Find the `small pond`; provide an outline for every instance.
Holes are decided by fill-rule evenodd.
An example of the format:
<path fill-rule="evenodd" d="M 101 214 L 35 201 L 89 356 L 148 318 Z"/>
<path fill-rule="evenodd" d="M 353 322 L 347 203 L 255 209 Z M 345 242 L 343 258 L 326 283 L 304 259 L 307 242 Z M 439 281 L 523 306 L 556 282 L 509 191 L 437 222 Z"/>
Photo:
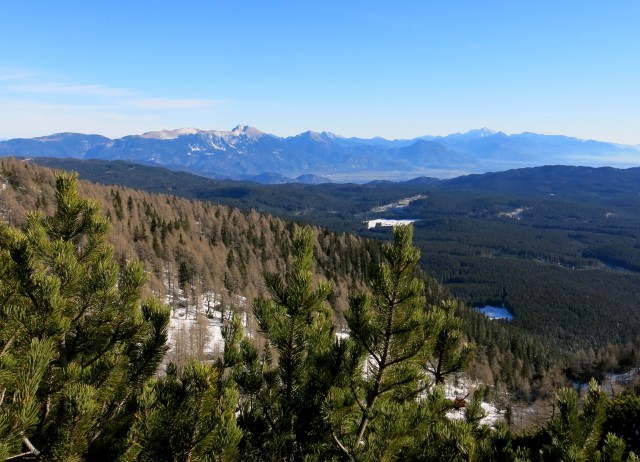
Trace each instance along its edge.
<path fill-rule="evenodd" d="M 475 307 L 475 309 L 486 316 L 491 319 L 504 319 L 508 321 L 513 320 L 513 315 L 509 311 L 509 310 L 503 307 L 497 307 L 489 305 L 485 305 L 484 307 Z"/>

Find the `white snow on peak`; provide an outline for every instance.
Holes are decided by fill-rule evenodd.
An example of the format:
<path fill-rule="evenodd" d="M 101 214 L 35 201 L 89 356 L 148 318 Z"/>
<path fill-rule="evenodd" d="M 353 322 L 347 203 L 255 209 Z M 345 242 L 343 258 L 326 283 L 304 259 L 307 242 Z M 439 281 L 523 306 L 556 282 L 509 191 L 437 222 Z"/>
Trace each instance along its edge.
<path fill-rule="evenodd" d="M 320 142 L 325 142 L 325 140 L 323 138 L 321 133 L 313 131 L 308 131 L 309 136 L 312 140 Z"/>
<path fill-rule="evenodd" d="M 144 133 L 141 137 L 150 139 L 167 140 L 175 139 L 180 136 L 187 135 L 192 135 L 200 133 L 202 131 L 195 128 L 183 128 L 179 129 L 171 130 L 153 131 Z"/>
<path fill-rule="evenodd" d="M 250 126 L 238 125 L 232 129 L 231 133 L 236 136 L 244 136 L 252 138 L 259 138 L 264 133 L 259 130 Z"/>
<path fill-rule="evenodd" d="M 310 139 L 316 142 L 328 143 L 326 142 L 328 141 L 324 138 L 322 133 L 317 132 L 310 130 L 309 130 L 305 132 L 289 138 L 306 139 Z"/>
<path fill-rule="evenodd" d="M 486 127 L 482 127 L 484 128 L 470 130 L 462 135 L 464 135 L 480 137 L 481 138 L 497 134 L 500 132 L 488 128 Z"/>

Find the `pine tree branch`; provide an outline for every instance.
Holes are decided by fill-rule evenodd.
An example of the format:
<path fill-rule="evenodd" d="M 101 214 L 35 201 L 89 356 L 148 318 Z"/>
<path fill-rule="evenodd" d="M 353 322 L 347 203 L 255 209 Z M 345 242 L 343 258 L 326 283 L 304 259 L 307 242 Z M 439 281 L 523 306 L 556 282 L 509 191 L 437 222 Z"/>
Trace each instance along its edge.
<path fill-rule="evenodd" d="M 403 385 L 405 385 L 413 381 L 415 377 L 409 377 L 402 380 L 399 380 L 395 382 L 385 385 L 387 386 L 381 385 L 378 391 L 378 396 L 380 396 L 384 394 L 394 390 L 394 389 Z"/>
<path fill-rule="evenodd" d="M 26 436 L 23 437 L 23 442 L 25 445 L 30 451 L 30 452 L 36 456 L 40 455 L 40 451 L 32 444 Z"/>
<path fill-rule="evenodd" d="M 340 449 L 349 459 L 353 461 L 354 459 L 352 455 L 349 451 L 341 442 L 338 438 L 334 431 L 333 433 L 332 431 L 332 437 L 334 441 Z"/>
<path fill-rule="evenodd" d="M 357 393 L 355 389 L 353 380 L 350 380 L 350 388 L 353 396 L 358 406 L 361 410 L 364 413 L 362 414 L 366 413 L 366 409 L 364 405 L 360 402 L 360 400 L 357 395 Z"/>
<path fill-rule="evenodd" d="M 414 351 L 407 354 L 403 356 L 401 356 L 387 362 L 385 366 L 387 368 L 396 364 L 407 361 L 407 360 L 411 359 L 419 354 L 422 347 L 421 347 L 419 348 L 418 348 Z"/>
<path fill-rule="evenodd" d="M 358 335 L 357 332 L 354 332 L 353 338 L 360 341 L 361 344 L 365 349 L 374 359 L 379 364 L 381 360 L 376 353 L 373 348 L 372 349 L 366 339 L 362 336 Z"/>
<path fill-rule="evenodd" d="M 207 436 L 206 431 L 202 437 L 198 437 L 199 433 L 199 426 L 202 416 L 202 412 L 203 400 L 200 400 L 195 411 L 195 418 L 192 423 L 192 431 L 190 439 L 190 445 L 185 462 L 191 462 L 194 452 L 196 447 L 203 438 Z"/>
<path fill-rule="evenodd" d="M 72 325 L 77 323 L 80 319 L 86 312 L 90 307 L 90 303 L 83 303 L 83 304 L 78 314 L 75 318 L 72 319 Z"/>
<path fill-rule="evenodd" d="M 118 336 L 120 327 L 119 323 L 115 331 L 112 335 L 109 341 L 95 357 L 80 366 L 84 369 L 91 365 L 99 359 L 104 356 L 104 355 L 109 349 L 111 347 L 119 340 Z"/>
<path fill-rule="evenodd" d="M 16 333 L 14 332 L 7 342 L 5 344 L 0 352 L 0 357 L 1 357 L 6 353 L 8 349 L 16 338 Z"/>
<path fill-rule="evenodd" d="M 36 457 L 40 455 L 40 451 L 36 449 L 26 436 L 22 439 L 23 444 L 30 450 L 25 452 L 11 456 L 6 458 L 5 461 L 17 459 L 30 455 L 36 456 Z"/>
<path fill-rule="evenodd" d="M 7 457 L 5 460 L 6 461 L 17 459 L 34 454 L 30 451 L 28 451 L 22 453 Z"/>

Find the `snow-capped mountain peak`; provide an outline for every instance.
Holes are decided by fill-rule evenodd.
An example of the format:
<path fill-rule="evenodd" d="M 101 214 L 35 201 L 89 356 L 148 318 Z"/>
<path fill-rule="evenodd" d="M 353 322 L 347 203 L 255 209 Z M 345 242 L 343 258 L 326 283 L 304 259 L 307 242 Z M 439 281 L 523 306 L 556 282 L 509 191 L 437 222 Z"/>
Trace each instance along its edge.
<path fill-rule="evenodd" d="M 485 137 L 497 134 L 498 132 L 494 130 L 490 129 L 486 127 L 483 127 L 483 128 L 471 130 L 463 134 L 467 135 L 479 137 Z"/>
<path fill-rule="evenodd" d="M 323 131 L 321 134 L 322 137 L 326 139 L 330 139 L 332 140 L 337 139 L 341 140 L 345 139 L 345 137 L 338 135 L 332 132 Z"/>
<path fill-rule="evenodd" d="M 217 178 L 252 179 L 266 173 L 292 178 L 307 174 L 344 179 L 405 178 L 411 176 L 432 176 L 432 172 L 438 172 L 444 177 L 462 173 L 493 171 L 499 164 L 503 169 L 552 164 L 574 165 L 578 162 L 591 166 L 607 165 L 617 167 L 638 166 L 639 148 L 594 141 L 586 141 L 558 135 L 515 134 L 509 135 L 484 128 L 442 137 L 425 137 L 403 140 L 344 138 L 330 133 L 309 131 L 284 138 L 262 132 L 251 126 L 239 125 L 229 131 L 203 130 L 188 128 L 147 132 L 140 136 L 133 135 L 113 140 L 99 135 L 61 133 L 39 138 L 11 140 L 0 142 L 0 155 L 120 160 L 171 167 Z"/>
<path fill-rule="evenodd" d="M 236 136 L 243 136 L 251 138 L 258 138 L 262 136 L 264 132 L 262 132 L 256 128 L 249 126 L 241 125 L 241 124 L 236 126 L 236 127 L 232 129 L 231 133 Z"/>
<path fill-rule="evenodd" d="M 178 138 L 179 136 L 188 135 L 193 135 L 203 132 L 195 128 L 180 128 L 182 129 L 169 130 L 155 131 L 147 132 L 140 136 L 143 138 L 162 140 L 169 140 Z"/>

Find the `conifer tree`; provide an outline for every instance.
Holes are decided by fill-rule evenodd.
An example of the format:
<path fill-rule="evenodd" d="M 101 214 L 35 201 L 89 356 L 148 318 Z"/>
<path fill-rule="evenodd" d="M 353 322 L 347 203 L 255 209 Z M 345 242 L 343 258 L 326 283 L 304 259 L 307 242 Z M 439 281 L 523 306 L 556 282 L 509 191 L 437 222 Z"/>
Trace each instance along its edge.
<path fill-rule="evenodd" d="M 635 391 L 629 390 L 612 398 L 611 402 L 608 408 L 607 418 L 603 426 L 605 432 L 612 432 L 624 439 L 629 444 L 629 449 L 640 454 L 640 388 L 636 387 Z"/>
<path fill-rule="evenodd" d="M 548 459 L 562 460 L 593 460 L 601 435 L 601 428 L 605 418 L 606 397 L 593 378 L 589 385 L 589 390 L 586 396 L 582 413 L 580 413 L 579 397 L 575 390 L 568 388 L 561 389 L 556 396 L 560 415 L 550 421 L 547 431 L 551 438 L 551 444 L 544 449 Z"/>
<path fill-rule="evenodd" d="M 563 388 L 557 392 L 558 415 L 550 420 L 544 432 L 550 439 L 550 443 L 544 446 L 542 452 L 542 460 L 548 460 L 620 462 L 624 460 L 637 461 L 638 457 L 632 452 L 625 458 L 626 443 L 619 437 L 610 433 L 603 439 L 603 424 L 606 418 L 606 412 L 608 405 L 608 399 L 595 380 L 591 379 L 588 391 L 580 410 L 580 400 L 576 391 L 571 388 Z"/>
<path fill-rule="evenodd" d="M 136 414 L 136 422 L 131 429 L 127 442 L 128 448 L 120 462 L 200 461 L 213 460 L 222 462 L 238 460 L 237 447 L 241 437 L 241 433 L 236 424 L 235 413 L 238 396 L 235 388 L 226 385 L 219 368 L 192 360 L 180 371 L 173 363 L 168 366 L 166 376 L 149 381 L 139 399 L 139 408 Z"/>
<path fill-rule="evenodd" d="M 45 218 L 37 213 L 30 214 L 23 232 L 0 225 L 0 322 L 0 454 L 13 456 L 23 453 L 41 460 L 71 461 L 90 457 L 94 460 L 113 459 L 133 417 L 129 410 L 143 384 L 155 371 L 165 351 L 168 311 L 154 300 L 141 301 L 141 291 L 146 279 L 142 265 L 132 261 L 120 267 L 105 240 L 109 228 L 96 203 L 81 198 L 77 193 L 77 175 L 58 174 L 56 178 L 55 215 Z"/>
<path fill-rule="evenodd" d="M 430 382 L 425 369 L 427 360 L 431 356 L 437 333 L 443 325 L 442 315 L 438 310 L 427 310 L 424 284 L 415 276 L 415 269 L 420 255 L 419 250 L 412 246 L 412 226 L 394 228 L 394 241 L 383 246 L 383 260 L 371 284 L 371 293 L 359 294 L 352 297 L 349 310 L 344 314 L 350 330 L 345 364 L 347 372 L 343 383 L 333 388 L 328 406 L 334 441 L 350 460 L 393 459 L 407 442 L 405 438 L 411 433 L 411 414 L 415 414 L 419 396 L 429 388 Z"/>
<path fill-rule="evenodd" d="M 272 298 L 259 298 L 254 302 L 253 310 L 259 326 L 264 335 L 277 354 L 277 364 L 271 364 L 266 357 L 262 363 L 261 384 L 253 400 L 250 427 L 246 428 L 249 439 L 254 448 L 261 448 L 255 457 L 267 460 L 301 460 L 306 456 L 318 451 L 327 434 L 320 412 L 321 406 L 331 383 L 331 373 L 336 369 L 333 365 L 334 336 L 330 310 L 326 302 L 331 290 L 329 283 L 321 282 L 313 287 L 313 235 L 309 229 L 297 229 L 294 236 L 293 260 L 289 271 L 283 276 L 277 273 L 265 275 L 265 284 Z"/>
<path fill-rule="evenodd" d="M 427 359 L 427 369 L 432 375 L 436 384 L 444 384 L 446 377 L 457 372 L 461 371 L 470 364 L 473 356 L 473 347 L 464 341 L 464 334 L 462 326 L 462 319 L 456 315 L 457 302 L 454 300 L 443 300 L 437 309 L 440 309 L 444 315 L 444 321 L 442 326 L 437 335 L 433 350 L 432 356 Z"/>

